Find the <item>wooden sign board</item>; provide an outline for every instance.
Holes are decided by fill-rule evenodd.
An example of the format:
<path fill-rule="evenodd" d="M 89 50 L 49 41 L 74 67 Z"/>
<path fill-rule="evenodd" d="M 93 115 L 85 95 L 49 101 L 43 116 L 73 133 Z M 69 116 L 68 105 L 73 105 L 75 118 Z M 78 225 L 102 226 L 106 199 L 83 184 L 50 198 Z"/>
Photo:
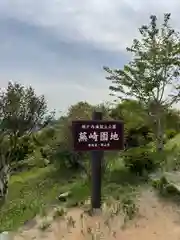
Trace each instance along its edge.
<path fill-rule="evenodd" d="M 102 150 L 103 151 L 107 151 L 122 150 L 124 147 L 124 129 L 123 122 L 119 121 L 114 121 L 92 120 L 84 120 L 86 121 L 81 120 L 79 121 L 73 121 L 72 124 L 72 129 L 74 149 L 76 151 L 92 151 L 96 150 L 98 151 Z"/>

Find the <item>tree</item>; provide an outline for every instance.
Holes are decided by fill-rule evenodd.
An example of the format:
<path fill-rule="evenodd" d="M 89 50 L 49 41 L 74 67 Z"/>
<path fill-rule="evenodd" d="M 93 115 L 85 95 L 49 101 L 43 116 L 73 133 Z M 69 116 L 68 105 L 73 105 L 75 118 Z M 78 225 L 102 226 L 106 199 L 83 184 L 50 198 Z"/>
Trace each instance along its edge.
<path fill-rule="evenodd" d="M 24 136 L 28 136 L 47 125 L 53 116 L 48 113 L 47 105 L 44 96 L 37 96 L 33 88 L 31 87 L 25 87 L 17 83 L 9 82 L 7 89 L 0 89 L 0 200 L 3 200 L 7 193 L 8 187 L 8 180 L 10 172 L 10 168 L 12 161 L 15 161 L 17 159 L 12 159 L 15 157 L 14 153 L 18 144 L 18 140 Z"/>
<path fill-rule="evenodd" d="M 66 116 L 62 117 L 59 121 L 58 131 L 59 133 L 56 142 L 57 140 L 57 147 L 58 163 L 63 164 L 71 168 L 82 168 L 87 172 L 82 162 L 78 160 L 83 157 L 81 152 L 74 152 L 73 149 L 72 129 L 71 128 L 73 119 L 74 120 L 90 120 L 92 116 L 93 108 L 89 103 L 85 102 L 77 102 L 79 103 L 73 105 L 69 108 Z M 64 159 L 64 161 L 61 160 Z"/>
<path fill-rule="evenodd" d="M 138 146 L 142 144 L 146 144 L 151 140 L 151 129 L 149 125 L 148 124 L 147 113 L 140 103 L 138 101 L 128 99 L 130 100 L 124 100 L 113 108 L 111 110 L 111 116 L 116 120 L 122 119 L 124 123 L 125 143 L 126 148 L 132 147 L 134 146 Z"/>
<path fill-rule="evenodd" d="M 134 39 L 132 46 L 126 50 L 132 54 L 132 60 L 121 69 L 111 69 L 105 66 L 104 69 L 108 74 L 107 79 L 111 81 L 113 84 L 110 88 L 113 96 L 116 96 L 120 99 L 135 99 L 141 103 L 147 110 L 150 122 L 153 126 L 154 134 L 157 145 L 157 150 L 163 149 L 163 137 L 164 133 L 163 126 L 164 110 L 170 107 L 180 99 L 180 85 L 179 81 L 180 67 L 180 59 L 179 55 L 180 51 L 180 36 L 169 24 L 171 14 L 164 14 L 164 22 L 158 28 L 157 19 L 155 15 L 150 16 L 150 25 L 143 25 L 139 30 L 141 36 L 140 40 Z"/>

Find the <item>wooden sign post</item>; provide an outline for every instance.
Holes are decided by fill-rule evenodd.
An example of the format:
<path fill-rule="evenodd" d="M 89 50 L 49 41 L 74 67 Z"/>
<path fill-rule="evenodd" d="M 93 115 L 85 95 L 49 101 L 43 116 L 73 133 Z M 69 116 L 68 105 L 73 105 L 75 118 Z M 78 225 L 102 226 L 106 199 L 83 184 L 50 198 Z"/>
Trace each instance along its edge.
<path fill-rule="evenodd" d="M 102 120 L 102 112 L 95 111 L 92 116 L 92 120 L 80 120 L 72 122 L 72 129 L 74 148 L 75 151 L 92 151 L 92 160 L 91 164 L 92 168 L 92 182 L 91 201 L 92 209 L 100 209 L 101 205 L 101 164 L 103 157 L 104 151 L 109 151 L 122 150 L 124 147 L 124 127 L 122 121 L 106 121 Z"/>
<path fill-rule="evenodd" d="M 100 209 L 101 205 L 101 179 L 102 179 L 101 175 L 102 173 L 101 168 L 101 164 L 103 159 L 104 151 L 98 150 L 93 150 L 91 154 L 92 157 L 91 162 L 92 171 L 91 176 L 92 185 L 91 200 L 91 205 L 92 209 Z M 93 121 L 101 121 L 102 119 L 102 112 L 94 112 L 92 118 Z"/>

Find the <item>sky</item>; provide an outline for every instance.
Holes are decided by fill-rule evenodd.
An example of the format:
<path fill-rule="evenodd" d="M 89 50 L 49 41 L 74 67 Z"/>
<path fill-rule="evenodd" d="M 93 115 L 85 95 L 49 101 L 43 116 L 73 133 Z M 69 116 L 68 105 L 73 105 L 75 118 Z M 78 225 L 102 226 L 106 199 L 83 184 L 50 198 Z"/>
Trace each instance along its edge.
<path fill-rule="evenodd" d="M 129 56 L 126 52 L 126 47 L 131 45 L 133 39 L 138 37 L 138 28 L 142 25 L 148 23 L 150 14 L 156 14 L 159 19 L 162 19 L 164 13 L 172 13 L 172 26 L 179 30 L 180 26 L 179 16 L 180 2 L 179 0 L 105 0 L 0 0 L 0 88 L 6 86 L 9 80 L 16 81 L 27 86 L 30 85 L 35 89 L 37 94 L 44 94 L 47 100 L 48 104 L 50 110 L 55 109 L 59 112 L 64 113 L 70 105 L 82 100 L 90 102 L 92 104 L 97 104 L 110 100 L 108 87 L 109 83 L 105 78 L 106 74 L 103 70 L 103 66 L 108 66 L 112 68 L 121 68 L 129 61 Z"/>

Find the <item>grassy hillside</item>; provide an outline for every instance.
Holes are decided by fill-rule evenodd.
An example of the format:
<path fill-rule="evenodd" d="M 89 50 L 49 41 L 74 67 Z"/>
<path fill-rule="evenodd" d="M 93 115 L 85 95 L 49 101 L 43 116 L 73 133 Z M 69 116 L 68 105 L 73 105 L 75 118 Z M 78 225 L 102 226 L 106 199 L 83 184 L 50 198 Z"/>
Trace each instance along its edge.
<path fill-rule="evenodd" d="M 30 170 L 24 171 L 11 177 L 8 198 L 0 213 L 0 231 L 9 230 L 15 230 L 37 215 L 45 215 L 47 210 L 52 208 L 57 205 L 62 204 L 58 199 L 59 194 L 64 192 L 71 191 L 71 196 L 66 203 L 67 206 L 74 206 L 82 204 L 90 195 L 90 183 L 88 179 L 82 178 L 81 174 L 65 169 L 56 169 L 54 165 L 48 165 L 50 166 L 40 168 L 36 167 Z M 123 199 L 128 198 L 137 194 L 142 186 L 145 184 L 144 179 L 132 174 L 124 165 L 120 156 L 116 155 L 113 159 L 113 155 L 108 154 L 108 166 L 108 170 L 104 176 L 102 190 L 103 199 L 105 202 L 108 198 L 112 197 L 116 199 Z M 178 148 L 172 152 L 173 147 L 176 146 L 180 147 L 180 134 L 179 134 L 165 144 L 165 150 L 170 150 L 170 155 L 168 156 L 168 160 L 165 164 L 166 168 L 172 169 L 179 161 Z"/>
<path fill-rule="evenodd" d="M 70 190 L 72 193 L 66 204 L 67 207 L 77 206 L 83 204 L 90 196 L 90 185 L 88 181 L 83 178 L 79 174 L 73 174 L 72 172 L 66 170 L 58 171 L 52 166 L 47 166 L 49 167 L 34 169 L 27 172 L 23 172 L 17 175 L 11 177 L 9 192 L 7 200 L 0 213 L 0 232 L 6 230 L 15 230 L 37 215 L 45 215 L 47 210 L 55 206 L 63 203 L 58 200 L 59 194 Z M 121 159 L 117 159 L 108 171 L 103 182 L 102 191 L 103 202 L 111 198 L 122 199 L 130 198 L 138 193 L 140 185 L 143 183 L 137 176 L 130 174 L 123 165 Z"/>
<path fill-rule="evenodd" d="M 63 172 L 63 171 L 58 174 L 56 170 L 52 167 L 48 167 L 44 168 L 41 168 L 16 175 L 11 177 L 9 192 L 7 200 L 0 213 L 0 231 L 9 230 L 13 230 L 24 224 L 28 220 L 32 218 L 37 214 L 44 214 L 44 210 L 58 203 L 58 197 L 60 193 L 68 191 L 70 188 L 73 192 L 73 201 L 75 202 L 79 201 L 79 196 L 82 200 L 83 198 L 82 194 L 86 197 L 89 194 L 88 190 L 88 186 L 83 183 L 82 178 L 81 181 L 77 177 L 71 173 L 67 171 Z M 80 195 L 79 192 L 83 193 Z"/>

